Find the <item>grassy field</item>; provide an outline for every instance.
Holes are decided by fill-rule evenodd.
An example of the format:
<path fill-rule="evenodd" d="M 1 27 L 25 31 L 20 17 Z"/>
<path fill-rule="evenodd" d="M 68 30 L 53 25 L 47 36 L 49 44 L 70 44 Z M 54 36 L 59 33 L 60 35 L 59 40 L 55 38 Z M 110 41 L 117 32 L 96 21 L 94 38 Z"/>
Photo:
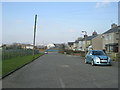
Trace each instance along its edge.
<path fill-rule="evenodd" d="M 31 55 L 27 55 L 29 56 L 25 56 L 13 58 L 4 60 L 2 60 L 2 76 L 5 75 L 10 72 L 14 70 L 27 63 L 33 60 L 33 56 Z M 36 58 L 42 55 L 43 54 L 36 54 L 34 58 Z M 1 63 L 1 62 L 0 61 L 0 63 Z M 1 72 L 0 71 L 0 73 L 1 73 Z"/>
<path fill-rule="evenodd" d="M 33 51 L 32 49 L 2 49 L 2 60 L 11 59 L 12 58 L 21 57 L 25 56 L 32 55 Z M 37 50 L 35 50 L 34 53 L 37 54 L 40 52 Z"/>

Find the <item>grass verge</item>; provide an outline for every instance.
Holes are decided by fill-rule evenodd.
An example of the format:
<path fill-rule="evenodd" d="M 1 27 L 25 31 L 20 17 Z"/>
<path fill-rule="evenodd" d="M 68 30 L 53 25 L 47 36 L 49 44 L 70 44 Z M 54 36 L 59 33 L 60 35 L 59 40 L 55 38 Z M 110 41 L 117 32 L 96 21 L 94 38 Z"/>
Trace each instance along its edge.
<path fill-rule="evenodd" d="M 36 55 L 35 55 L 34 59 L 32 55 L 31 55 L 20 57 L 13 58 L 11 59 L 3 60 L 2 63 L 2 76 L 3 76 L 12 71 L 18 68 L 27 63 L 40 56 L 44 54 L 38 54 Z"/>
<path fill-rule="evenodd" d="M 0 78 L 2 75 L 2 60 L 0 60 Z"/>

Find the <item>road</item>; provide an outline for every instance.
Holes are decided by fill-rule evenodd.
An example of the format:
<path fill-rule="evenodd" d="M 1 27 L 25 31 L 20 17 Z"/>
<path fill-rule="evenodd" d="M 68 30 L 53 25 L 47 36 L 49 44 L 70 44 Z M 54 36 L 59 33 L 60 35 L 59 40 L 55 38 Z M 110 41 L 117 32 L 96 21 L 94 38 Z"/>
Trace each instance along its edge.
<path fill-rule="evenodd" d="M 3 84 L 3 88 L 118 88 L 118 69 L 117 64 L 116 62 L 112 62 L 113 65 L 111 66 L 92 66 L 89 64 L 84 64 L 84 60 L 80 57 L 78 56 L 64 55 L 56 53 L 49 53 L 39 58 L 33 62 L 20 69 L 2 80 Z"/>

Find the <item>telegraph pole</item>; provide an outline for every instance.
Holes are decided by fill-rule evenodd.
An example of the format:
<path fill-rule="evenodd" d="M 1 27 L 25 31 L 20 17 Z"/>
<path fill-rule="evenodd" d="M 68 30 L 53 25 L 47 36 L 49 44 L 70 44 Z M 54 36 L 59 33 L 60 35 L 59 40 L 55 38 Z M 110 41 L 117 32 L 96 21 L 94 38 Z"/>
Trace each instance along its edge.
<path fill-rule="evenodd" d="M 34 53 L 35 47 L 35 43 L 36 31 L 36 27 L 37 19 L 37 15 L 35 15 L 35 19 L 34 28 L 34 32 L 33 45 L 33 59 L 34 57 Z"/>

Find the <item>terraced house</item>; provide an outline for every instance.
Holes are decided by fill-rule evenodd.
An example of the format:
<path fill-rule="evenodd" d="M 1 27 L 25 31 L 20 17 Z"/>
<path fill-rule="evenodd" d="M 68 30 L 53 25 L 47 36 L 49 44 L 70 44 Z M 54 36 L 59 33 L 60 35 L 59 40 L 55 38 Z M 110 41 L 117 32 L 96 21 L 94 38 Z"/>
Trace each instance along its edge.
<path fill-rule="evenodd" d="M 108 30 L 102 34 L 100 34 L 92 40 L 92 43 L 93 49 L 98 50 L 106 50 L 107 52 L 111 52 L 118 53 L 118 52 L 120 48 L 120 43 L 119 45 L 120 39 L 120 33 L 119 35 L 120 30 L 120 26 L 115 25 L 117 24 L 112 24 L 111 27 L 112 28 Z"/>
<path fill-rule="evenodd" d="M 108 52 L 118 52 L 119 48 L 118 42 L 119 40 L 119 34 L 120 26 L 115 25 L 117 24 L 112 24 L 111 27 L 111 29 L 107 30 L 109 31 L 104 32 L 102 36 L 103 40 L 103 49 L 104 49 Z"/>
<path fill-rule="evenodd" d="M 88 51 L 89 50 L 93 48 L 92 43 L 93 43 L 92 40 L 99 35 L 96 33 L 98 32 L 94 31 L 91 36 L 87 36 L 86 39 L 84 36 L 82 46 L 82 48 L 84 52 L 86 47 Z"/>

